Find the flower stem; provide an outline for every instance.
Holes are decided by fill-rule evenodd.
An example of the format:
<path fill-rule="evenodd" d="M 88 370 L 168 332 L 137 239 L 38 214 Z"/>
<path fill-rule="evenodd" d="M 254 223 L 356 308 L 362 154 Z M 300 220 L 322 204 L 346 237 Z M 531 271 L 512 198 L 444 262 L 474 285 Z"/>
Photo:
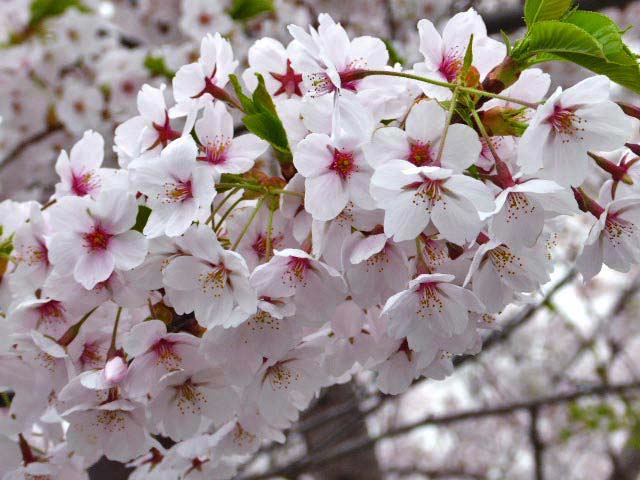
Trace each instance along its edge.
<path fill-rule="evenodd" d="M 498 99 L 526 106 L 530 108 L 536 109 L 538 104 L 502 95 L 489 92 L 471 87 L 459 86 L 453 83 L 440 81 L 412 74 L 402 72 L 379 70 L 366 70 L 363 76 L 374 75 L 380 75 L 391 76 L 410 79 L 439 86 L 453 90 L 458 87 L 460 91 Z"/>
<path fill-rule="evenodd" d="M 208 223 L 213 221 L 215 215 L 221 208 L 239 189 L 239 187 L 233 189 L 229 192 L 212 212 L 205 222 L 205 224 L 209 224 Z"/>
<path fill-rule="evenodd" d="M 241 197 L 232 204 L 223 215 L 219 222 L 217 226 L 216 227 L 214 223 L 213 226 L 216 231 L 216 233 L 220 233 L 217 230 L 221 227 L 223 223 L 236 206 L 244 199 Z"/>
<path fill-rule="evenodd" d="M 118 307 L 112 333 L 110 346 L 107 353 L 107 360 L 112 359 L 116 352 L 116 344 L 117 332 L 122 311 L 122 307 Z"/>
<path fill-rule="evenodd" d="M 243 229 L 241 233 L 232 246 L 232 250 L 236 250 L 240 242 L 247 232 L 258 213 L 264 203 L 265 203 L 267 196 L 262 196 L 259 200 L 252 214 L 247 223 Z"/>
<path fill-rule="evenodd" d="M 271 258 L 272 238 L 273 222 L 275 210 L 271 207 L 270 210 L 268 224 L 266 234 L 267 234 L 266 241 L 266 251 L 265 255 L 268 262 Z"/>

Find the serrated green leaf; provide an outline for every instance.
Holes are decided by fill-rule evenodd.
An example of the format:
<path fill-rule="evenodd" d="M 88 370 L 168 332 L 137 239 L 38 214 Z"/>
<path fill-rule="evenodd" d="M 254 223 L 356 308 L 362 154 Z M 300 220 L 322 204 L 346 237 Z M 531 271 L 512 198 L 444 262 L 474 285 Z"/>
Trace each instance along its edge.
<path fill-rule="evenodd" d="M 601 46 L 595 38 L 583 29 L 574 25 L 554 20 L 537 22 L 529 30 L 525 38 L 514 51 L 513 55 L 516 60 L 524 59 L 540 54 L 548 53 L 558 55 L 569 53 L 585 55 L 606 59 Z"/>
<path fill-rule="evenodd" d="M 234 0 L 234 1 L 231 7 L 228 11 L 229 15 L 235 20 L 240 21 L 245 21 L 253 18 L 261 14 L 267 13 L 275 11 L 275 7 L 272 0 Z"/>
<path fill-rule="evenodd" d="M 610 18 L 600 13 L 585 11 L 575 11 L 562 21 L 572 24 L 582 29 L 592 35 L 600 45 L 603 51 L 605 56 L 609 62 L 618 63 L 622 65 L 633 65 L 637 63 L 637 60 L 624 43 L 622 36 L 623 33 L 615 22 Z"/>
<path fill-rule="evenodd" d="M 526 24 L 530 27 L 538 22 L 549 20 L 559 20 L 571 7 L 573 0 L 527 0 L 525 6 L 524 11 Z"/>
<path fill-rule="evenodd" d="M 150 208 L 145 205 L 139 205 L 136 219 L 136 223 L 132 229 L 141 233 L 142 233 L 147 223 L 149 217 L 152 211 Z"/>

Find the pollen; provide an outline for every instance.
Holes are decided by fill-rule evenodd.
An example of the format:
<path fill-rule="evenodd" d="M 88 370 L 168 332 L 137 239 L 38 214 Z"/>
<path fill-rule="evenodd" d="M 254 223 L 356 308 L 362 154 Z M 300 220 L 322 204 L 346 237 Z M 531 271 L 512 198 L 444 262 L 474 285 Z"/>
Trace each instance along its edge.
<path fill-rule="evenodd" d="M 187 181 L 177 181 L 172 183 L 170 182 L 164 184 L 164 194 L 162 197 L 159 193 L 157 198 L 163 202 L 161 203 L 170 204 L 181 202 L 188 199 L 193 198 L 191 179 Z"/>
<path fill-rule="evenodd" d="M 94 226 L 93 230 L 83 235 L 84 245 L 91 253 L 107 250 L 112 235 L 105 230 L 101 225 L 98 224 Z"/>
<path fill-rule="evenodd" d="M 228 281 L 226 268 L 222 265 L 214 265 L 209 271 L 201 273 L 198 278 L 202 293 L 206 295 L 212 293 L 214 297 L 221 297 L 221 296 L 227 285 Z"/>
<path fill-rule="evenodd" d="M 176 391 L 176 406 L 182 415 L 190 414 L 197 415 L 201 410 L 201 405 L 208 403 L 208 401 L 201 391 L 192 383 L 191 379 L 187 379 L 184 383 L 173 387 Z"/>
<path fill-rule="evenodd" d="M 71 189 L 74 194 L 78 196 L 84 196 L 99 188 L 100 184 L 99 179 L 95 176 L 93 172 L 85 172 L 78 175 L 74 173 L 72 175 L 72 182 Z"/>
<path fill-rule="evenodd" d="M 416 166 L 420 167 L 425 166 L 434 165 L 434 158 L 432 149 L 430 143 L 425 143 L 418 142 L 410 144 L 410 151 L 407 160 Z"/>
<path fill-rule="evenodd" d="M 547 122 L 551 125 L 555 132 L 562 137 L 562 143 L 568 143 L 576 139 L 583 140 L 581 133 L 584 132 L 584 128 L 580 125 L 585 122 L 582 118 L 576 115 L 573 109 L 569 108 L 565 108 L 559 105 L 555 105 L 553 114 L 547 118 Z"/>
<path fill-rule="evenodd" d="M 636 228 L 634 223 L 627 221 L 614 214 L 609 214 L 605 222 L 605 230 L 607 239 L 611 246 L 615 248 L 624 247 L 626 242 L 633 241 Z"/>
<path fill-rule="evenodd" d="M 507 207 L 506 218 L 506 222 L 509 223 L 516 221 L 522 217 L 520 216 L 534 213 L 536 208 L 527 195 L 519 192 L 509 192 L 506 203 Z"/>
<path fill-rule="evenodd" d="M 283 275 L 283 283 L 286 285 L 306 287 L 307 284 L 306 279 L 306 272 L 312 266 L 308 258 L 290 257 L 288 264 L 288 268 Z"/>
<path fill-rule="evenodd" d="M 202 161 L 211 165 L 219 165 L 224 164 L 227 160 L 227 152 L 232 140 L 223 135 L 218 134 L 204 146 L 204 154 L 198 157 L 198 160 Z"/>
<path fill-rule="evenodd" d="M 354 160 L 354 156 L 352 152 L 347 152 L 336 148 L 333 152 L 333 160 L 329 168 L 331 170 L 335 172 L 339 175 L 342 180 L 348 179 L 354 171 L 357 171 L 357 167 Z"/>
<path fill-rule="evenodd" d="M 503 246 L 499 246 L 489 251 L 488 255 L 494 267 L 501 278 L 508 276 L 514 276 L 518 273 L 517 268 L 523 269 L 522 259 Z"/>
<path fill-rule="evenodd" d="M 434 313 L 441 314 L 444 310 L 444 303 L 436 283 L 422 283 L 418 289 L 419 299 L 417 314 L 424 319 L 433 317 Z"/>
<path fill-rule="evenodd" d="M 299 381 L 302 377 L 301 374 L 288 368 L 283 363 L 279 363 L 268 368 L 265 374 L 265 379 L 268 379 L 273 390 L 288 390 L 292 383 Z"/>

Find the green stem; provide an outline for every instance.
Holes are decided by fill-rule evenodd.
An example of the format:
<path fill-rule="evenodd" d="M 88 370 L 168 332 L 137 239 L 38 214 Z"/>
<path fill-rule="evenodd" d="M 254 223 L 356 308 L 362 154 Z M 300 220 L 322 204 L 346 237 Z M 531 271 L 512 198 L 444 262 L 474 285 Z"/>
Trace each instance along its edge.
<path fill-rule="evenodd" d="M 231 249 L 235 251 L 240 242 L 247 232 L 252 223 L 265 201 L 268 196 L 262 196 L 258 202 L 250 218 L 237 239 L 234 243 Z"/>
<path fill-rule="evenodd" d="M 99 306 L 96 306 L 83 316 L 80 321 L 68 328 L 66 332 L 57 340 L 57 343 L 65 347 L 69 345 L 76 337 L 79 332 L 82 325 L 91 315 Z"/>
<path fill-rule="evenodd" d="M 272 208 L 270 208 L 269 219 L 268 221 L 266 243 L 266 260 L 269 261 L 271 256 L 272 240 L 273 221 L 274 217 L 275 210 Z"/>
<path fill-rule="evenodd" d="M 281 189 L 269 189 L 269 193 L 272 194 L 283 194 L 293 196 L 295 196 L 299 198 L 304 198 L 304 194 L 297 192 L 290 191 Z"/>
<path fill-rule="evenodd" d="M 244 199 L 241 197 L 233 203 L 225 213 L 224 213 L 217 226 L 213 225 L 216 231 L 216 233 L 220 233 L 217 230 L 221 227 L 223 223 L 236 206 Z"/>
<path fill-rule="evenodd" d="M 445 126 L 441 140 L 437 157 L 436 164 L 439 165 L 442 157 L 448 132 L 452 121 L 456 106 L 459 92 L 459 85 L 453 91 L 451 103 L 449 108 L 447 120 Z"/>
<path fill-rule="evenodd" d="M 452 83 L 440 81 L 402 72 L 378 70 L 367 70 L 365 76 L 372 75 L 380 75 L 391 76 L 410 79 L 439 86 L 453 90 L 456 88 L 463 92 L 494 98 L 522 105 L 536 109 L 538 104 L 529 102 L 522 100 L 469 87 L 461 86 Z"/>
<path fill-rule="evenodd" d="M 212 212 L 205 222 L 205 224 L 209 224 L 208 223 L 213 221 L 215 215 L 221 208 L 239 189 L 240 188 L 234 188 L 229 192 Z"/>

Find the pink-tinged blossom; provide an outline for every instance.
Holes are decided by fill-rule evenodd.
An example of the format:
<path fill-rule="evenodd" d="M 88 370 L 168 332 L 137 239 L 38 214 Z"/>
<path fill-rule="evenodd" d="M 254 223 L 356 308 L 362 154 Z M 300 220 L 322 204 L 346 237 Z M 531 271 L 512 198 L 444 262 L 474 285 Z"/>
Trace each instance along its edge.
<path fill-rule="evenodd" d="M 517 293 L 531 293 L 537 290 L 550 279 L 549 274 L 550 266 L 546 253 L 540 243 L 536 244 L 533 248 L 521 248 L 516 251 L 498 241 L 490 240 L 478 247 L 464 283 L 472 282 L 472 291 L 485 306 L 488 313 L 496 313 L 514 299 Z"/>
<path fill-rule="evenodd" d="M 495 239 L 501 241 L 514 248 L 525 247 L 533 247 L 537 242 L 544 228 L 545 220 L 554 214 L 571 214 L 577 212 L 577 205 L 570 191 L 554 182 L 548 180 L 534 179 L 518 183 L 503 190 L 496 199 L 496 208 L 490 222 L 490 231 Z"/>
<path fill-rule="evenodd" d="M 258 84 L 257 74 L 261 74 L 265 81 L 266 88 L 276 101 L 287 98 L 303 96 L 302 88 L 303 75 L 293 69 L 289 55 L 290 48 L 286 48 L 277 40 L 266 37 L 258 40 L 249 48 L 248 55 L 249 68 L 244 71 L 242 78 L 250 91 L 254 91 Z"/>
<path fill-rule="evenodd" d="M 374 134 L 372 142 L 364 147 L 365 155 L 369 163 L 375 168 L 379 167 L 392 160 L 404 160 L 418 167 L 429 166 L 439 166 L 461 172 L 477 161 L 482 149 L 481 143 L 476 132 L 465 124 L 451 124 L 447 130 L 446 139 L 443 143 L 448 114 L 436 101 L 419 101 L 411 110 L 407 118 L 404 130 L 396 127 L 387 127 L 379 128 Z"/>
<path fill-rule="evenodd" d="M 431 352 L 433 358 L 439 348 L 438 339 L 444 338 L 448 339 L 462 335 L 468 330 L 469 322 L 469 311 L 480 313 L 484 311 L 484 306 L 470 290 L 458 286 L 451 283 L 454 279 L 453 275 L 437 274 L 422 274 L 410 282 L 407 289 L 396 294 L 387 300 L 382 313 L 389 318 L 388 325 L 389 334 L 397 339 L 407 338 L 410 349 L 422 352 Z"/>
<path fill-rule="evenodd" d="M 319 26 L 317 30 L 310 26 L 309 33 L 295 25 L 290 25 L 288 30 L 297 43 L 290 46 L 290 54 L 293 68 L 297 71 L 302 73 L 306 93 L 315 96 L 341 90 L 360 91 L 367 86 L 367 79 L 360 79 L 357 74 L 363 70 L 373 70 L 382 69 L 386 66 L 389 56 L 386 46 L 380 39 L 368 36 L 363 36 L 350 40 L 344 28 L 327 14 L 320 14 L 318 18 Z"/>
<path fill-rule="evenodd" d="M 311 134 L 299 143 L 294 153 L 294 164 L 297 170 L 305 179 L 305 209 L 317 220 L 327 221 L 336 217 L 351 201 L 354 205 L 364 209 L 374 209 L 374 203 L 369 193 L 369 185 L 372 173 L 372 169 L 366 161 L 361 147 L 369 138 L 354 134 L 345 134 L 336 139 L 324 134 Z"/>
<path fill-rule="evenodd" d="M 86 410 L 80 409 L 73 409 L 64 413 L 64 418 L 68 420 L 71 424 L 67 432 L 67 440 L 72 448 L 80 455 L 93 455 L 97 450 L 111 460 L 126 461 L 141 454 L 147 450 L 149 441 L 148 433 L 145 428 L 145 419 L 142 405 L 128 400 L 118 399 Z"/>
<path fill-rule="evenodd" d="M 129 368 L 125 389 L 130 396 L 135 397 L 143 396 L 150 392 L 164 375 L 176 371 L 194 371 L 201 363 L 201 358 L 197 351 L 200 340 L 192 335 L 185 333 L 167 333 L 165 324 L 159 320 L 149 320 L 134 326 L 126 335 L 123 341 L 123 347 L 126 353 L 134 359 Z"/>
<path fill-rule="evenodd" d="M 506 54 L 506 48 L 503 44 L 487 36 L 487 31 L 483 20 L 475 10 L 470 10 L 456 14 L 448 21 L 440 35 L 431 21 L 425 19 L 418 21 L 418 28 L 420 44 L 420 51 L 424 56 L 424 62 L 414 65 L 414 70 L 419 74 L 443 82 L 455 83 L 459 72 L 462 68 L 465 54 L 472 36 L 473 66 L 478 70 L 481 80 L 494 67 L 502 61 Z M 451 89 L 421 82 L 420 86 L 428 97 L 444 100 L 451 98 Z"/>
<path fill-rule="evenodd" d="M 598 274 L 604 264 L 617 271 L 628 272 L 632 266 L 640 263 L 640 197 L 627 197 L 612 201 L 607 205 L 591 228 L 582 251 L 577 260 L 577 266 L 586 281 Z"/>
<path fill-rule="evenodd" d="M 14 249 L 13 254 L 18 263 L 13 275 L 13 280 L 17 289 L 25 293 L 30 293 L 41 287 L 51 270 L 51 266 L 47 244 L 47 236 L 50 232 L 47 220 L 36 203 L 30 206 L 29 217 L 29 222 L 23 224 L 16 230 L 13 241 Z"/>
<path fill-rule="evenodd" d="M 249 220 L 256 205 L 235 211 L 227 218 L 226 229 L 232 239 L 239 238 L 246 225 L 250 224 L 249 228 L 245 233 L 237 247 L 237 251 L 241 254 L 246 261 L 250 272 L 273 255 L 273 251 L 295 246 L 296 244 L 291 234 L 290 221 L 283 216 L 280 210 L 272 212 L 267 208 L 261 208 L 251 223 Z M 270 246 L 270 251 L 267 251 L 268 242 Z"/>
<path fill-rule="evenodd" d="M 325 374 L 318 362 L 318 356 L 319 352 L 317 348 L 304 344 L 292 350 L 282 359 L 266 361 L 258 371 L 252 384 L 247 387 L 246 394 L 248 398 L 255 402 L 261 414 L 269 424 L 277 428 L 286 428 L 290 423 L 298 418 L 299 411 L 307 407 L 309 403 L 326 379 Z"/>
<path fill-rule="evenodd" d="M 51 209 L 51 225 L 56 233 L 51 238 L 49 249 L 49 257 L 56 271 L 64 275 L 73 274 L 74 279 L 88 289 L 92 289 L 96 284 L 109 278 L 114 269 L 129 270 L 141 264 L 147 254 L 147 241 L 141 233 L 131 230 L 135 223 L 138 209 L 136 201 L 132 196 L 122 191 L 104 191 L 95 201 L 87 198 L 71 197 L 62 198 Z"/>
<path fill-rule="evenodd" d="M 221 366 L 235 385 L 245 385 L 249 383 L 265 359 L 277 359 L 282 357 L 299 342 L 302 336 L 301 329 L 293 313 L 295 309 L 293 305 L 279 301 L 259 300 L 257 312 L 248 318 L 245 322 L 234 328 L 216 327 L 207 331 L 202 340 L 201 350 L 212 364 Z"/>
<path fill-rule="evenodd" d="M 534 173 L 542 169 L 540 175 L 553 180 L 563 186 L 580 186 L 586 177 L 590 160 L 586 153 L 591 150 L 602 151 L 614 150 L 624 144 L 632 135 L 632 123 L 619 106 L 609 100 L 610 80 L 604 76 L 595 76 L 587 79 L 564 91 L 560 88 L 535 112 L 519 144 L 518 162 L 524 173 Z"/>
<path fill-rule="evenodd" d="M 131 118 L 119 125 L 115 130 L 115 135 L 114 139 L 121 166 L 125 167 L 133 160 L 145 153 L 156 152 L 165 147 L 172 141 L 180 137 L 182 133 L 174 128 L 171 122 L 165 100 L 164 94 L 165 86 L 161 85 L 158 89 L 149 85 L 143 85 L 137 96 L 137 106 L 139 115 Z"/>
<path fill-rule="evenodd" d="M 97 197 L 101 190 L 102 184 L 102 171 L 101 167 L 104 155 L 104 140 L 99 133 L 90 130 L 85 132 L 81 140 L 76 143 L 72 148 L 69 155 L 63 149 L 56 162 L 55 169 L 60 178 L 60 182 L 56 186 L 55 198 L 61 198 L 68 195 Z"/>
<path fill-rule="evenodd" d="M 236 252 L 222 248 L 211 228 L 205 225 L 191 227 L 177 242 L 184 254 L 176 257 L 163 269 L 163 280 L 167 290 L 167 295 L 176 311 L 181 314 L 195 312 L 196 320 L 203 326 L 210 328 L 217 325 L 228 327 L 237 325 L 256 311 L 257 296 L 249 283 L 249 273 L 245 260 Z"/>
<path fill-rule="evenodd" d="M 195 124 L 195 131 L 201 147 L 197 157 L 198 163 L 210 169 L 217 179 L 224 173 L 240 174 L 248 171 L 254 166 L 255 160 L 267 150 L 268 144 L 255 135 L 248 133 L 234 138 L 234 126 L 233 119 L 223 102 L 215 102 L 206 106 L 203 115 Z"/>
<path fill-rule="evenodd" d="M 266 264 L 258 266 L 254 271 L 251 277 L 251 285 L 264 296 L 271 298 L 291 298 L 296 307 L 296 314 L 310 324 L 317 326 L 329 320 L 338 302 L 345 296 L 345 284 L 340 274 L 336 270 L 324 263 L 316 260 L 304 251 L 293 249 L 286 249 L 281 251 L 276 251 L 274 257 Z"/>
<path fill-rule="evenodd" d="M 197 62 L 182 66 L 177 72 L 172 81 L 174 97 L 178 105 L 174 106 L 175 115 L 186 115 L 194 109 L 200 108 L 213 98 L 218 99 L 225 95 L 224 89 L 229 79 L 229 75 L 234 72 L 238 64 L 233 58 L 231 44 L 218 33 L 214 35 L 209 34 L 201 40 L 200 56 Z"/>
<path fill-rule="evenodd" d="M 395 293 L 405 288 L 409 279 L 409 264 L 405 252 L 395 243 L 390 240 L 383 233 L 366 236 L 359 232 L 355 232 L 344 242 L 342 250 L 343 258 L 342 268 L 349 285 L 351 293 L 357 304 L 364 308 L 382 304 Z"/>
<path fill-rule="evenodd" d="M 147 206 L 152 209 L 143 232 L 149 239 L 164 235 L 174 237 L 183 234 L 196 218 L 200 210 L 210 211 L 211 204 L 216 193 L 213 173 L 198 165 L 196 158 L 198 151 L 195 141 L 188 136 L 174 141 L 161 152 L 159 159 L 152 159 L 134 169 L 133 180 L 138 190 L 147 197 Z"/>
<path fill-rule="evenodd" d="M 396 241 L 413 240 L 432 222 L 444 238 L 460 245 L 475 239 L 482 225 L 478 212 L 491 212 L 494 208 L 494 203 L 491 193 L 483 183 L 468 176 L 455 174 L 450 170 L 437 167 L 417 167 L 405 160 L 392 160 L 376 169 L 371 181 L 371 190 L 379 208 L 385 209 L 384 229 L 386 234 Z"/>
<path fill-rule="evenodd" d="M 225 383 L 225 375 L 221 369 L 211 368 L 205 368 L 194 372 L 178 371 L 170 372 L 163 377 L 155 389 L 156 391 L 150 404 L 150 412 L 152 421 L 158 425 L 162 433 L 177 441 L 189 438 L 208 426 L 212 422 L 216 425 L 221 425 L 232 418 L 239 402 L 237 394 L 233 388 Z"/>

